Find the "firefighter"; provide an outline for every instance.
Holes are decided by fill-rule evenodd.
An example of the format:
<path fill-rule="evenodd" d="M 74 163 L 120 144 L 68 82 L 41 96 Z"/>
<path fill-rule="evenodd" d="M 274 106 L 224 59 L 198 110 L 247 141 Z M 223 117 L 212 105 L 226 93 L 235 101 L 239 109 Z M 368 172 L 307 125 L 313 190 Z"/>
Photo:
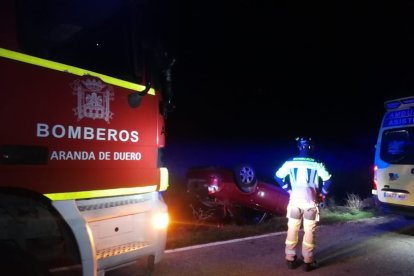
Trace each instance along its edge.
<path fill-rule="evenodd" d="M 293 269 L 298 266 L 297 256 L 296 251 L 298 243 L 300 227 L 303 221 L 304 233 L 302 243 L 302 254 L 304 265 L 303 270 L 308 271 L 317 268 L 317 263 L 314 259 L 316 226 L 319 219 L 319 202 L 326 197 L 331 180 L 331 175 L 325 167 L 323 163 L 319 162 L 313 158 L 314 145 L 310 139 L 300 138 L 296 138 L 297 144 L 299 151 L 299 155 L 289 159 L 277 170 L 274 176 L 276 180 L 282 188 L 290 194 L 289 203 L 287 209 L 288 227 L 287 236 L 285 242 L 285 256 L 288 268 Z M 319 187 L 319 177 L 322 181 L 322 185 Z"/>

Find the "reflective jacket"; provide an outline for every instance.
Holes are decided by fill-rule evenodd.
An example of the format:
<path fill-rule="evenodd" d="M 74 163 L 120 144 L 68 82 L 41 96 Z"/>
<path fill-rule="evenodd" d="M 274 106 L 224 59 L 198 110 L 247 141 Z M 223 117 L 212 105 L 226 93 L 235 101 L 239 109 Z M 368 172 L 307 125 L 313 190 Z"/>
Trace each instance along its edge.
<path fill-rule="evenodd" d="M 290 199 L 289 204 L 303 208 L 317 206 L 318 198 L 319 193 L 326 195 L 330 184 L 331 174 L 328 172 L 323 163 L 317 161 L 313 158 L 309 157 L 293 157 L 285 162 L 275 173 L 275 180 L 281 185 L 283 189 L 290 193 Z M 322 187 L 319 185 L 319 177 L 323 180 Z M 289 183 L 284 181 L 289 174 Z"/>

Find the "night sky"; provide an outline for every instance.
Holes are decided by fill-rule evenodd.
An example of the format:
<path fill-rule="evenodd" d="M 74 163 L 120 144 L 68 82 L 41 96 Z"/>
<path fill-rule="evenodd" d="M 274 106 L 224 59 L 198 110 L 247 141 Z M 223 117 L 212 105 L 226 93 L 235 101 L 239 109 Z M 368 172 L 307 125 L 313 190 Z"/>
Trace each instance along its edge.
<path fill-rule="evenodd" d="M 294 141 L 295 136 L 311 136 L 316 141 L 319 156 L 331 167 L 339 196 L 347 192 L 359 192 L 365 196 L 371 193 L 371 177 L 376 136 L 384 110 L 383 104 L 384 100 L 413 95 L 414 4 L 403 1 L 384 3 L 377 1 L 330 1 L 326 3 L 301 3 L 294 1 L 231 1 L 224 4 L 220 1 L 197 1 L 188 3 L 180 2 L 174 16 L 174 28 L 171 32 L 177 62 L 173 73 L 176 110 L 167 118 L 167 161 L 173 174 L 183 174 L 188 167 L 203 165 L 219 165 L 230 166 L 241 162 L 253 164 L 257 169 L 260 177 L 271 182 L 273 172 L 284 159 L 297 152 Z"/>
<path fill-rule="evenodd" d="M 171 121 L 181 120 L 180 133 L 217 136 L 216 130 L 226 135 L 253 135 L 258 130 L 262 135 L 280 135 L 287 136 L 304 134 L 340 137 L 356 130 L 375 131 L 383 111 L 383 100 L 409 95 L 412 88 L 413 34 L 414 6 L 404 2 L 385 5 L 374 1 L 365 5 L 334 1 L 328 5 L 294 4 L 288 1 L 269 4 L 265 1 L 236 1 L 226 5 L 209 1 L 201 3 L 188 3 L 180 5 L 179 28 L 179 45 L 175 70 L 176 112 Z"/>

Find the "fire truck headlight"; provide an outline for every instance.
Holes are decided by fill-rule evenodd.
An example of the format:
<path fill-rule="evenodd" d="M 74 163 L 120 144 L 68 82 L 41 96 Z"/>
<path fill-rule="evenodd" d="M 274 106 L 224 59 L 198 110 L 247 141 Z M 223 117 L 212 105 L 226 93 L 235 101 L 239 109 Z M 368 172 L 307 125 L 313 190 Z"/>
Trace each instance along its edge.
<path fill-rule="evenodd" d="M 169 218 L 168 213 L 157 213 L 153 216 L 152 220 L 152 224 L 155 229 L 162 229 L 167 228 L 167 227 L 169 223 Z"/>

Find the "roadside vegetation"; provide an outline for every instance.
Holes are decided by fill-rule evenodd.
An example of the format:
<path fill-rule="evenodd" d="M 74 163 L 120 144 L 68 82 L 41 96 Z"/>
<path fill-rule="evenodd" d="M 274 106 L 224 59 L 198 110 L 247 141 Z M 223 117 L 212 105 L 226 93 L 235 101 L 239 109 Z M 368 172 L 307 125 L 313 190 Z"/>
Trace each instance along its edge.
<path fill-rule="evenodd" d="M 275 216 L 271 217 L 259 224 L 255 225 L 237 224 L 233 222 L 214 221 L 210 213 L 202 210 L 198 211 L 190 205 L 191 215 L 179 220 L 172 219 L 169 227 L 167 239 L 167 249 L 172 249 L 207 243 L 273 233 L 287 230 L 287 220 L 285 217 Z M 375 206 L 372 198 L 361 199 L 358 195 L 352 194 L 348 194 L 344 205 L 337 205 L 334 200 L 328 199 L 324 207 L 320 209 L 320 221 L 319 225 L 338 223 L 374 217 L 380 215 Z"/>

